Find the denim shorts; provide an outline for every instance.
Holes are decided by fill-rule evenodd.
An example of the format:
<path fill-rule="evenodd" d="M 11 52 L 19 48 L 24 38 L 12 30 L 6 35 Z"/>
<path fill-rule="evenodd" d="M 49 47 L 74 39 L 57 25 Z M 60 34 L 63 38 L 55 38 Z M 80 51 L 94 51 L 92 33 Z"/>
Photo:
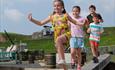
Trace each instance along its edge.
<path fill-rule="evenodd" d="M 70 47 L 73 48 L 83 48 L 84 46 L 84 38 L 80 37 L 74 37 L 70 38 Z"/>

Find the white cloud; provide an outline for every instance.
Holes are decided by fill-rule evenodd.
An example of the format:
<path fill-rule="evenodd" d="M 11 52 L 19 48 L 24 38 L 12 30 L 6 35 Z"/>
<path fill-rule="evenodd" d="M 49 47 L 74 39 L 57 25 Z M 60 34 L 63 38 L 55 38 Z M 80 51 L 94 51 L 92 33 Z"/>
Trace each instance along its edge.
<path fill-rule="evenodd" d="M 25 15 L 18 10 L 16 9 L 8 9 L 4 11 L 4 16 L 7 17 L 5 18 L 10 20 L 16 22 L 17 22 L 21 20 L 23 17 Z"/>

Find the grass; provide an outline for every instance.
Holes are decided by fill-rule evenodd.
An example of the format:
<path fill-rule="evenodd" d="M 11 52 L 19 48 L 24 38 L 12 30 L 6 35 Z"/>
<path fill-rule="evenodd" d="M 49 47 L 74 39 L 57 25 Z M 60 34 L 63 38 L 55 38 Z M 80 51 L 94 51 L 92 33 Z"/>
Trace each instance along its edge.
<path fill-rule="evenodd" d="M 54 43 L 52 39 L 42 39 L 38 40 L 27 40 L 22 42 L 26 42 L 28 44 L 28 48 L 31 50 L 37 50 L 42 49 L 46 51 L 44 52 L 55 52 L 55 50 Z"/>
<path fill-rule="evenodd" d="M 47 50 L 51 51 L 53 50 L 49 48 L 53 48 L 51 47 L 54 46 L 54 43 L 52 39 L 47 39 L 33 40 L 32 41 L 31 36 L 27 35 L 29 36 L 25 35 L 24 35 L 13 33 L 8 33 L 10 37 L 15 43 L 24 42 L 28 44 L 30 50 L 31 49 L 43 49 L 49 51 Z M 115 32 L 115 27 L 108 27 L 104 28 L 105 31 L 101 37 L 100 47 L 101 46 L 108 46 L 115 45 L 115 36 L 114 38 Z M 0 43 L 0 47 L 6 47 L 11 45 L 9 44 L 11 44 L 9 40 L 4 43 Z M 85 40 L 85 46 L 88 47 L 89 47 L 88 38 Z M 7 36 L 3 33 L 0 33 L 1 34 L 4 36 Z"/>
<path fill-rule="evenodd" d="M 14 42 L 19 44 L 21 40 L 21 42 L 27 43 L 29 50 L 36 50 L 41 49 L 45 50 L 46 54 L 48 52 L 55 52 L 55 50 L 54 43 L 52 39 L 45 39 L 33 40 L 32 41 L 31 36 L 27 35 L 29 36 L 25 35 L 24 35 L 13 33 L 8 33 L 10 37 Z M 101 39 L 100 46 L 108 46 L 112 47 L 113 44 L 114 45 L 115 45 L 115 36 L 114 38 L 115 32 L 115 27 L 107 27 L 105 28 L 104 29 L 104 33 L 102 35 Z M 0 47 L 7 47 L 11 45 L 12 44 L 8 41 L 4 42 L 6 43 L 0 43 Z M 89 47 L 88 39 L 86 39 L 85 42 L 85 46 L 88 47 Z M 113 55 L 112 59 L 115 61 L 115 57 Z M 4 36 L 6 35 L 4 33 L 0 33 L 1 34 Z M 114 46 L 113 47 L 115 47 L 115 46 Z"/>

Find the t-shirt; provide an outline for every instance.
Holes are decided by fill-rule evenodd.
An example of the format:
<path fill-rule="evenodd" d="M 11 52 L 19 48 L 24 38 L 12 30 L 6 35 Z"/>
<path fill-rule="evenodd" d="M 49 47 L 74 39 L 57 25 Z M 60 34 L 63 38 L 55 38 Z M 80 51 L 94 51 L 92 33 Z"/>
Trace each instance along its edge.
<path fill-rule="evenodd" d="M 87 17 L 87 18 L 90 24 L 91 23 L 93 22 L 93 17 L 90 13 Z M 102 20 L 103 20 L 100 14 L 98 13 L 96 13 L 101 21 Z"/>
<path fill-rule="evenodd" d="M 74 37 L 84 37 L 84 35 L 83 26 L 78 25 L 71 23 L 70 22 L 71 28 L 71 36 Z M 83 23 L 84 19 L 84 18 L 80 16 L 79 18 L 74 18 L 72 14 L 70 16 L 75 20 L 79 22 L 81 22 L 81 24 L 85 24 Z"/>
<path fill-rule="evenodd" d="M 99 23 L 95 24 L 97 23 L 91 23 L 89 28 L 91 29 L 89 40 L 93 40 L 99 42 L 100 40 L 100 36 L 99 32 L 103 32 L 104 31 L 102 25 Z"/>

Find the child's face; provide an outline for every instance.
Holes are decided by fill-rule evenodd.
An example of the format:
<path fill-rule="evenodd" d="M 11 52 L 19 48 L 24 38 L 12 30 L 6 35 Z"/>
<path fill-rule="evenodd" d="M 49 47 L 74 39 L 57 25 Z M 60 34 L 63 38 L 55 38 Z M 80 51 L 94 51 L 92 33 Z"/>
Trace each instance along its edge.
<path fill-rule="evenodd" d="M 79 16 L 80 12 L 81 11 L 77 8 L 73 8 L 72 11 L 73 16 L 75 17 Z"/>
<path fill-rule="evenodd" d="M 93 17 L 93 21 L 97 23 L 98 21 L 99 23 L 99 19 L 97 17 Z"/>
<path fill-rule="evenodd" d="M 89 8 L 89 10 L 91 14 L 94 13 L 95 13 L 95 9 L 93 8 Z"/>
<path fill-rule="evenodd" d="M 54 3 L 54 9 L 55 13 L 59 13 L 62 12 L 63 8 L 62 4 L 60 3 L 62 2 L 57 1 L 55 2 Z"/>

